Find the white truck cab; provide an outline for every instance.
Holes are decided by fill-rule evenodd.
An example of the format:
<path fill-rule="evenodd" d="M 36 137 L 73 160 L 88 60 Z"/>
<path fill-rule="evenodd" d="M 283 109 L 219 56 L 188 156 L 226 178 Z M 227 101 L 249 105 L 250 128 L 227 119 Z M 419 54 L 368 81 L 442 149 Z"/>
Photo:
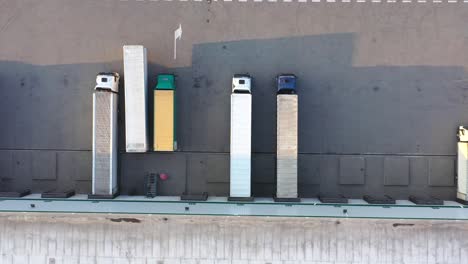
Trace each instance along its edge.
<path fill-rule="evenodd" d="M 104 73 L 99 73 L 96 78 L 96 83 L 95 90 L 109 90 L 113 92 L 118 92 L 119 80 L 119 74 L 115 72 L 106 73 L 102 72 Z"/>
<path fill-rule="evenodd" d="M 232 83 L 232 93 L 251 93 L 251 78 L 249 75 L 245 74 L 236 74 L 233 76 Z"/>

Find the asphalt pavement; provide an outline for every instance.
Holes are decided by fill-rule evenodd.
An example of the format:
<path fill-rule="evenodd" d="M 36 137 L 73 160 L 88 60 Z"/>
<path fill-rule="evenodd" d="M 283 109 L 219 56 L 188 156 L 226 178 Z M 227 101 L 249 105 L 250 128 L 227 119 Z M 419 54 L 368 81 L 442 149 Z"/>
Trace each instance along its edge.
<path fill-rule="evenodd" d="M 399 199 L 414 195 L 432 195 L 445 199 L 455 198 L 455 178 L 456 128 L 468 122 L 468 4 L 461 1 L 331 1 L 160 1 L 74 0 L 0 1 L 0 166 L 2 190 L 29 188 L 36 192 L 70 188 L 87 194 L 91 187 L 92 94 L 96 72 L 116 71 L 122 74 L 122 45 L 141 44 L 148 48 L 149 88 L 155 86 L 156 74 L 170 72 L 177 75 L 177 127 L 179 151 L 171 153 L 124 154 L 124 98 L 121 92 L 120 117 L 120 187 L 123 194 L 143 194 L 143 177 L 150 172 L 166 172 L 170 178 L 159 185 L 159 194 L 166 195 L 207 192 L 211 195 L 227 195 L 229 188 L 229 100 L 231 76 L 236 73 L 248 73 L 253 76 L 253 195 L 272 196 L 275 189 L 276 116 L 274 77 L 280 73 L 293 73 L 298 76 L 299 113 L 299 194 L 305 198 L 321 194 L 355 196 L 388 194 Z M 174 31 L 181 26 L 182 34 L 174 48 Z"/>

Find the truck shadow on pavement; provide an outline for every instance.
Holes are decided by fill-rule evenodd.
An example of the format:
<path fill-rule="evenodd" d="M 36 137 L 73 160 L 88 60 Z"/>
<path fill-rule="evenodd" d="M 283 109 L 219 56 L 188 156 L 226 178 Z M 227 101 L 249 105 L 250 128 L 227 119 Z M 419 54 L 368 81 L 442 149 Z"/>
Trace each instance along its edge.
<path fill-rule="evenodd" d="M 388 194 L 396 198 L 406 198 L 410 195 L 432 195 L 445 199 L 453 199 L 455 195 L 455 178 L 456 128 L 468 119 L 468 84 L 466 71 L 460 66 L 381 66 L 359 67 L 353 65 L 354 33 L 196 44 L 193 48 L 192 67 L 168 69 L 149 60 L 148 68 L 149 128 L 152 128 L 152 92 L 157 74 L 171 72 L 177 75 L 177 132 L 180 149 L 174 153 L 124 154 L 124 106 L 122 61 L 104 63 L 61 65 L 36 65 L 7 61 L 0 62 L 0 169 L 3 189 L 31 188 L 35 192 L 59 188 L 73 188 L 82 193 L 90 192 L 91 168 L 92 95 L 96 73 L 103 71 L 116 71 L 121 74 L 119 131 L 120 161 L 120 187 L 123 194 L 142 194 L 145 174 L 151 172 L 166 172 L 170 176 L 167 181 L 160 182 L 158 190 L 161 195 L 179 195 L 183 192 L 196 193 L 207 192 L 211 195 L 229 195 L 229 123 L 231 76 L 236 73 L 249 73 L 253 78 L 252 184 L 254 196 L 272 196 L 275 192 L 276 103 L 274 77 L 281 73 L 294 73 L 298 78 L 299 110 L 299 188 L 301 197 L 313 197 L 320 193 L 357 197 Z"/>

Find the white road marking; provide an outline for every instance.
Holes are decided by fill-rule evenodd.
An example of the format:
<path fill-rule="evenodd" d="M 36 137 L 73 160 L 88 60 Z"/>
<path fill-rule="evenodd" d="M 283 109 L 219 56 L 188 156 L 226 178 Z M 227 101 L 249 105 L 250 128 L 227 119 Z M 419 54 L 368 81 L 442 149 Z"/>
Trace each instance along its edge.
<path fill-rule="evenodd" d="M 179 26 L 174 32 L 174 60 L 176 60 L 176 44 L 178 39 L 180 40 L 182 36 L 182 28 L 180 23 Z"/>
<path fill-rule="evenodd" d="M 354 3 L 352 2 L 359 3 L 406 3 L 404 4 L 413 3 L 417 3 L 421 4 L 428 3 L 434 3 L 438 4 L 445 3 L 468 3 L 468 0 L 324 0 L 323 2 L 330 3 L 334 3 L 338 2 L 345 3 Z M 308 3 L 306 2 L 319 3 L 323 0 L 238 0 L 236 2 L 255 2 L 259 3 L 264 2 L 275 3 L 280 2 L 291 3 L 295 2 L 300 3 Z M 192 2 L 202 2 L 206 0 L 118 0 L 121 2 L 127 2 L 132 1 L 139 2 L 143 2 L 147 1 L 152 2 L 157 2 L 161 1 L 168 2 L 174 1 L 185 2 L 191 1 Z M 219 0 L 219 1 L 232 2 L 236 0 L 234 0 Z M 217 2 L 218 0 L 211 0 L 212 1 Z"/>

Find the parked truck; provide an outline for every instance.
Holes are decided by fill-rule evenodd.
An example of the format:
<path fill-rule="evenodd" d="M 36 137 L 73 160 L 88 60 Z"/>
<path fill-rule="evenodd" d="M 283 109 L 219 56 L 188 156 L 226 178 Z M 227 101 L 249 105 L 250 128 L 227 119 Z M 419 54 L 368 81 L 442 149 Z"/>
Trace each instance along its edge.
<path fill-rule="evenodd" d="M 468 129 L 461 125 L 458 130 L 457 157 L 457 201 L 463 204 L 468 204 Z"/>
<path fill-rule="evenodd" d="M 276 168 L 277 184 L 276 199 L 286 201 L 298 201 L 298 179 L 297 175 L 298 165 L 298 97 L 296 91 L 296 76 L 292 74 L 282 74 L 277 77 L 277 147 Z"/>
<path fill-rule="evenodd" d="M 118 191 L 117 168 L 117 163 L 118 159 L 117 154 L 118 143 L 117 139 L 118 123 L 117 113 L 119 77 L 119 73 L 99 73 L 96 79 L 96 84 L 93 96 L 93 121 L 92 164 L 92 194 L 88 196 L 91 198 L 113 198 Z"/>
<path fill-rule="evenodd" d="M 175 99 L 176 92 L 175 89 L 175 80 L 174 75 L 168 74 L 160 74 L 157 79 L 157 84 L 154 90 L 154 134 L 153 147 L 154 151 L 173 151 L 177 149 L 175 118 L 176 118 Z"/>
<path fill-rule="evenodd" d="M 230 122 L 230 195 L 229 200 L 249 200 L 251 196 L 251 124 L 252 108 L 251 85 L 251 77 L 247 75 L 234 75 L 232 82 L 231 107 Z"/>
<path fill-rule="evenodd" d="M 147 69 L 146 48 L 139 45 L 129 45 L 123 47 L 125 94 L 125 121 L 126 143 L 126 152 L 146 152 L 149 148 L 148 144 L 147 113 Z"/>

